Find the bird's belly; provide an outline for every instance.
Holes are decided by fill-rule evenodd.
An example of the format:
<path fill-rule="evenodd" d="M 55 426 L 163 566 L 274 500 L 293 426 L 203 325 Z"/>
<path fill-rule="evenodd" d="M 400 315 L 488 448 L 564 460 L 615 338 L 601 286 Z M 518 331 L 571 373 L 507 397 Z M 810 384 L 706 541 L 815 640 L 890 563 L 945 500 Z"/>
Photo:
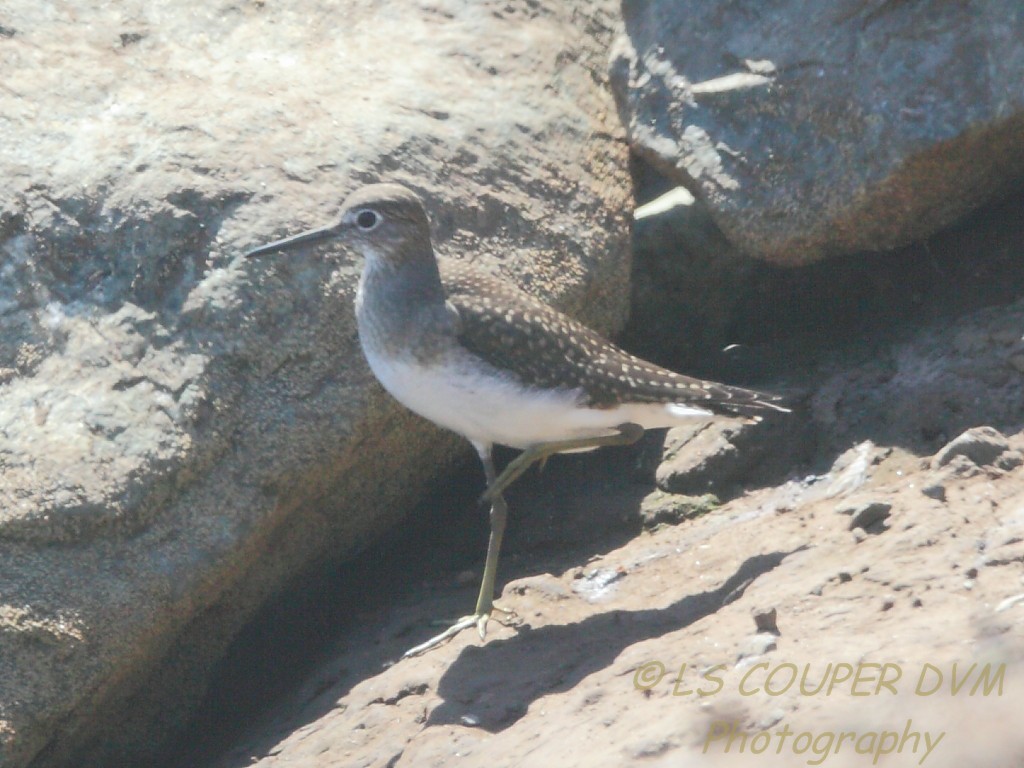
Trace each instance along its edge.
<path fill-rule="evenodd" d="M 438 425 L 458 433 L 478 444 L 494 443 L 522 449 L 534 444 L 574 438 L 610 434 L 621 421 L 612 414 L 578 407 L 578 393 L 572 390 L 539 390 L 522 387 L 509 377 L 493 375 L 455 360 L 442 365 L 421 366 L 412 360 L 368 354 L 367 358 L 375 375 L 387 391 L 406 407 Z M 596 421 L 591 414 L 598 414 Z"/>

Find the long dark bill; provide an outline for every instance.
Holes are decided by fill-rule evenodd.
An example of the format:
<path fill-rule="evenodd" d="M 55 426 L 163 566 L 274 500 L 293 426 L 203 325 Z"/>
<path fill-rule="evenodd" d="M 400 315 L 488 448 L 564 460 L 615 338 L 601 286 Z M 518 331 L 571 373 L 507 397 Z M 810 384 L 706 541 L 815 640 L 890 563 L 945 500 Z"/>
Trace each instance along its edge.
<path fill-rule="evenodd" d="M 335 226 L 330 226 L 309 231 L 275 241 L 265 245 L 257 247 L 245 253 L 245 258 L 251 258 L 271 253 L 289 250 L 299 246 L 318 242 L 332 238 L 337 234 Z"/>

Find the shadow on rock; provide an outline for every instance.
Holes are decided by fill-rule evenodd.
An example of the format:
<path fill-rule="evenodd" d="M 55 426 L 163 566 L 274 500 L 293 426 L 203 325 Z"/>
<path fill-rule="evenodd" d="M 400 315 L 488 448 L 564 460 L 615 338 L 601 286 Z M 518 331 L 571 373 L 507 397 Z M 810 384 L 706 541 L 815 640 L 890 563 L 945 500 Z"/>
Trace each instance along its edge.
<path fill-rule="evenodd" d="M 515 724 L 538 698 L 553 693 L 571 690 L 584 678 L 597 670 L 608 667 L 624 649 L 636 643 L 682 629 L 712 614 L 739 597 L 754 580 L 776 568 L 782 561 L 802 548 L 785 552 L 775 552 L 748 558 L 731 577 L 716 590 L 690 595 L 667 607 L 634 611 L 613 611 L 593 616 L 575 624 L 540 627 L 521 626 L 514 637 L 466 648 L 439 680 L 438 693 L 446 700 L 430 713 L 426 725 L 472 723 L 491 732 L 498 732 Z"/>

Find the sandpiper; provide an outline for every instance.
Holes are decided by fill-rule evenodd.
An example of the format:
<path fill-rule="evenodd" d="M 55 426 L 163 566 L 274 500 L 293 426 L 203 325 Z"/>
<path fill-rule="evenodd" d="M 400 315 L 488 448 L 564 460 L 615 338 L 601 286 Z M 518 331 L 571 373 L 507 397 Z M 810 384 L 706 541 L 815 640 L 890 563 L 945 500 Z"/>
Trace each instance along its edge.
<path fill-rule="evenodd" d="M 483 499 L 489 502 L 491 529 L 482 582 L 474 613 L 455 622 L 448 630 L 406 652 L 406 657 L 422 652 L 475 625 L 482 640 L 492 610 L 497 564 L 507 516 L 503 491 L 532 464 L 554 454 L 634 443 L 646 429 L 670 427 L 721 414 L 758 419 L 764 411 L 787 411 L 777 396 L 688 377 L 654 365 L 621 350 L 590 329 L 509 284 L 463 261 L 435 257 L 426 212 L 417 194 L 397 184 L 373 184 L 357 190 L 345 201 L 338 223 L 254 248 L 245 255 L 251 257 L 338 238 L 365 257 L 355 302 L 359 341 L 372 371 L 386 390 L 410 410 L 469 439 L 481 457 L 487 484 Z M 498 476 L 491 456 L 495 443 L 523 450 Z"/>

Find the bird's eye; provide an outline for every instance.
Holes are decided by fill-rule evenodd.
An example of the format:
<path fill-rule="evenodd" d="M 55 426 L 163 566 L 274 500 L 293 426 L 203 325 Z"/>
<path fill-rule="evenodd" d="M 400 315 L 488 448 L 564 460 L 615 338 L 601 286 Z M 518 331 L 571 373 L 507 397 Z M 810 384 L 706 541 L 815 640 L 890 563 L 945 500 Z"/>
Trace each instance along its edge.
<path fill-rule="evenodd" d="M 369 231 L 373 229 L 380 223 L 381 219 L 380 215 L 371 210 L 363 210 L 358 213 L 355 220 L 358 227 L 364 231 Z"/>

